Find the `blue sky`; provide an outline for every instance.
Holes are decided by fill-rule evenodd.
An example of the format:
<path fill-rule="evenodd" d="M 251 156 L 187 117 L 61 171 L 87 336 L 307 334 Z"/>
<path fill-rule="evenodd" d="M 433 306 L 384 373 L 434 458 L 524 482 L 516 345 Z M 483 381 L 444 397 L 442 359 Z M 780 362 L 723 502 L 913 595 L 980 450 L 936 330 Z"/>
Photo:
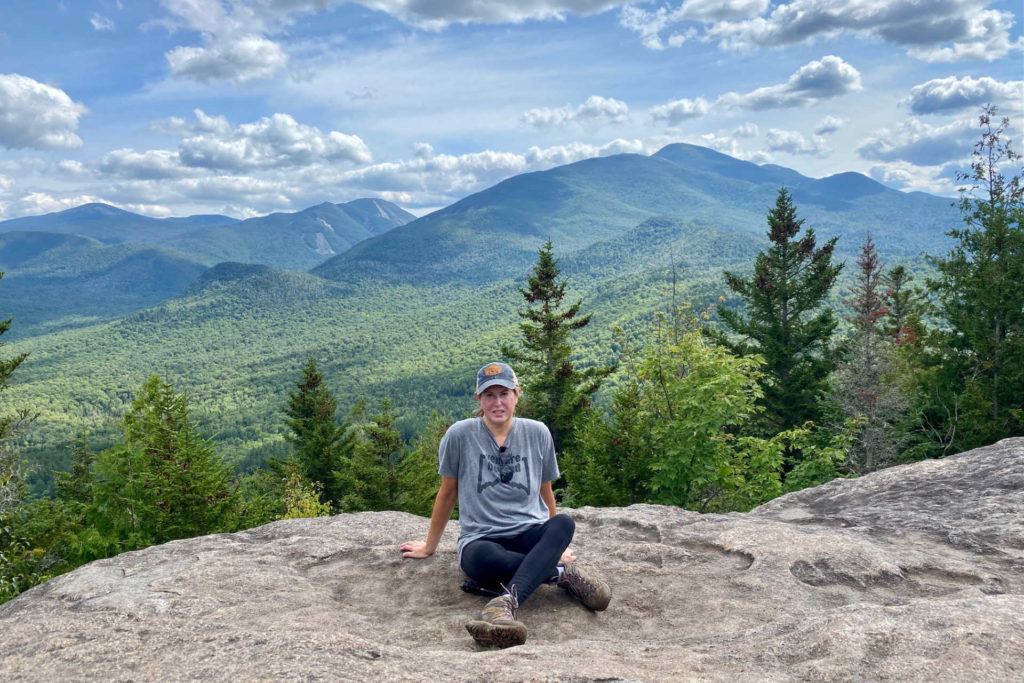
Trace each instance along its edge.
<path fill-rule="evenodd" d="M 853 169 L 899 189 L 952 194 L 974 139 L 980 105 L 992 102 L 1013 119 L 1017 140 L 1024 108 L 1023 3 L 976 0 L 694 0 L 626 3 L 613 0 L 362 0 L 7 0 L 0 5 L 0 219 L 59 210 L 92 200 L 155 216 L 224 213 L 241 217 L 369 196 L 390 199 L 419 215 L 514 175 L 594 156 L 628 152 L 649 154 L 674 141 L 700 144 L 758 163 L 776 163 L 816 177 Z"/>

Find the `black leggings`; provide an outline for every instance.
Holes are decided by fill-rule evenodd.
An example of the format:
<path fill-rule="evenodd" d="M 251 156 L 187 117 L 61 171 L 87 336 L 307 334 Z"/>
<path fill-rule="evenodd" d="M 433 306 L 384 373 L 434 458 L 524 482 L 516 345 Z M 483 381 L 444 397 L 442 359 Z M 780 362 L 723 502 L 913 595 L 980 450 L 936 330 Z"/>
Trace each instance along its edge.
<path fill-rule="evenodd" d="M 537 525 L 516 536 L 499 538 L 488 537 L 471 541 L 463 550 L 461 564 L 463 572 L 482 586 L 497 588 L 500 583 L 510 590 L 515 586 L 519 603 L 523 604 L 540 584 L 557 576 L 557 564 L 562 554 L 571 542 L 575 527 L 573 519 L 564 514 L 558 514 L 542 524 Z"/>

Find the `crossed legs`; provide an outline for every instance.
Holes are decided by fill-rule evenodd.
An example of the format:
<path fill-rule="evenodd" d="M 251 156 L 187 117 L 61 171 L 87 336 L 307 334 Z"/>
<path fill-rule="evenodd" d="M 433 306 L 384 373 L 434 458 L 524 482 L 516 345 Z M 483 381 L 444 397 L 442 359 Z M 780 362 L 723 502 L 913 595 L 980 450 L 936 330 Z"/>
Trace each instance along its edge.
<path fill-rule="evenodd" d="M 565 514 L 557 514 L 542 524 L 531 528 L 516 537 L 479 539 L 470 543 L 463 549 L 461 565 L 464 572 L 482 586 L 497 588 L 499 584 L 511 591 L 514 586 L 520 606 L 543 583 L 557 576 L 557 564 L 563 553 L 571 542 L 575 528 L 575 522 Z"/>

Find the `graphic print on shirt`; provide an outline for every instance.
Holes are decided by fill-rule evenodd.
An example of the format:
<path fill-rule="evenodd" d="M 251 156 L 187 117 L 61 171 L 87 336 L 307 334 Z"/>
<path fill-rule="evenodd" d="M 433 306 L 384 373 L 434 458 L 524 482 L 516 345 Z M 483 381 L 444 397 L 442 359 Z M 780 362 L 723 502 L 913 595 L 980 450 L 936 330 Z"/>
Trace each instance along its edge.
<path fill-rule="evenodd" d="M 480 454 L 480 461 L 478 471 L 478 494 L 491 487 L 502 485 L 519 489 L 529 494 L 529 470 L 528 459 L 518 454 L 504 453 L 487 455 Z"/>

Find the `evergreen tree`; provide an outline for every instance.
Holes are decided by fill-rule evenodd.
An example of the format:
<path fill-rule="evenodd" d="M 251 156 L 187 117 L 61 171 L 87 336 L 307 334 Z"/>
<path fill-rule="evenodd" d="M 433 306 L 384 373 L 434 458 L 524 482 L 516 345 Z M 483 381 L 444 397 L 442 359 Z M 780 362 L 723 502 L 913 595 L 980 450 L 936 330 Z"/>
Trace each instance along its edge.
<path fill-rule="evenodd" d="M 856 439 L 848 454 L 847 466 L 852 472 L 865 473 L 894 462 L 897 449 L 895 427 L 904 412 L 906 400 L 891 377 L 893 371 L 892 338 L 885 330 L 885 319 L 889 312 L 883 287 L 882 268 L 870 233 L 862 246 L 857 262 L 858 270 L 851 294 L 844 302 L 850 309 L 848 316 L 852 331 L 847 341 L 847 353 L 835 376 L 835 398 L 847 417 L 860 421 Z"/>
<path fill-rule="evenodd" d="M 409 451 L 401 460 L 398 467 L 399 490 L 397 504 L 397 509 L 423 516 L 430 516 L 434 500 L 440 483 L 438 454 L 440 442 L 444 434 L 452 423 L 450 419 L 435 413 L 431 417 L 424 429 L 413 442 Z"/>
<path fill-rule="evenodd" d="M 147 380 L 124 418 L 122 441 L 97 455 L 94 465 L 93 501 L 89 512 L 90 518 L 99 530 L 114 539 L 120 550 L 144 547 L 152 544 L 229 529 L 234 498 L 228 467 L 215 453 L 211 444 L 196 433 L 190 421 L 186 396 L 177 393 L 155 374 Z"/>
<path fill-rule="evenodd" d="M 351 456 L 343 459 L 338 470 L 333 474 L 337 487 L 345 492 L 341 499 L 341 509 L 348 511 L 395 509 L 399 492 L 398 465 L 402 457 L 404 445 L 401 434 L 395 426 L 395 417 L 389 400 L 385 398 L 380 405 L 379 411 L 356 429 L 353 437 L 354 445 Z"/>
<path fill-rule="evenodd" d="M 998 112 L 991 106 L 984 109 L 979 119 L 982 134 L 974 149 L 971 170 L 960 178 L 970 184 L 961 189 L 960 207 L 965 227 L 948 233 L 959 241 L 946 258 L 932 258 L 939 275 L 928 282 L 948 329 L 942 332 L 942 364 L 955 368 L 952 391 L 946 391 L 955 407 L 943 416 L 937 409 L 932 419 L 948 423 L 940 432 L 953 435 L 952 451 L 968 449 L 1014 435 L 1024 434 L 1024 251 L 1024 186 L 1021 181 L 1020 158 L 1005 137 L 1009 122 L 1005 117 L 997 126 L 992 122 Z M 1006 179 L 1002 171 L 1004 167 L 1013 168 L 1016 174 Z"/>
<path fill-rule="evenodd" d="M 55 472 L 54 477 L 55 488 L 57 498 L 64 501 L 80 503 L 88 503 L 92 497 L 92 465 L 96 458 L 96 454 L 91 449 L 88 438 L 85 434 L 80 434 L 72 444 L 71 455 L 71 469 L 66 472 Z"/>
<path fill-rule="evenodd" d="M 341 461 L 351 452 L 352 442 L 347 436 L 347 428 L 336 421 L 337 401 L 325 384 L 323 376 L 318 370 L 315 361 L 311 357 L 302 371 L 302 378 L 295 388 L 289 395 L 285 412 L 290 433 L 287 438 L 291 442 L 303 476 L 316 485 L 324 502 L 339 501 L 342 493 L 336 489 L 333 473 L 339 468 Z"/>
<path fill-rule="evenodd" d="M 923 325 L 922 321 L 925 305 L 922 299 L 922 293 L 912 285 L 913 277 L 904 266 L 898 264 L 882 275 L 882 280 L 885 287 L 884 297 L 886 313 L 883 323 L 883 331 L 899 345 L 917 342 L 921 334 Z"/>
<path fill-rule="evenodd" d="M 822 306 L 843 265 L 831 262 L 836 237 L 818 248 L 813 228 L 808 228 L 798 237 L 804 221 L 798 218 L 789 194 L 784 188 L 779 191 L 775 206 L 768 214 L 770 247 L 756 258 L 753 277 L 746 278 L 727 271 L 726 282 L 729 289 L 741 298 L 746 307 L 746 312 L 722 308 L 719 315 L 726 328 L 739 338 L 718 337 L 732 350 L 741 355 L 760 354 L 765 360 L 762 404 L 765 408 L 766 432 L 772 433 L 797 427 L 808 421 L 820 421 L 820 400 L 826 389 L 827 378 L 836 366 L 835 354 L 830 342 L 837 323 L 830 308 Z"/>
<path fill-rule="evenodd" d="M 526 414 L 545 423 L 551 431 L 557 453 L 573 444 L 577 416 L 585 410 L 603 380 L 613 371 L 613 367 L 595 367 L 579 370 L 572 361 L 571 334 L 586 327 L 590 321 L 590 315 L 580 316 L 581 300 L 564 307 L 566 283 L 559 280 L 559 270 L 553 254 L 553 244 L 549 241 L 538 251 L 538 259 L 527 281 L 526 287 L 519 290 L 528 306 L 518 311 L 522 341 L 519 346 L 503 345 L 501 351 L 521 374 L 526 397 L 523 408 Z"/>

